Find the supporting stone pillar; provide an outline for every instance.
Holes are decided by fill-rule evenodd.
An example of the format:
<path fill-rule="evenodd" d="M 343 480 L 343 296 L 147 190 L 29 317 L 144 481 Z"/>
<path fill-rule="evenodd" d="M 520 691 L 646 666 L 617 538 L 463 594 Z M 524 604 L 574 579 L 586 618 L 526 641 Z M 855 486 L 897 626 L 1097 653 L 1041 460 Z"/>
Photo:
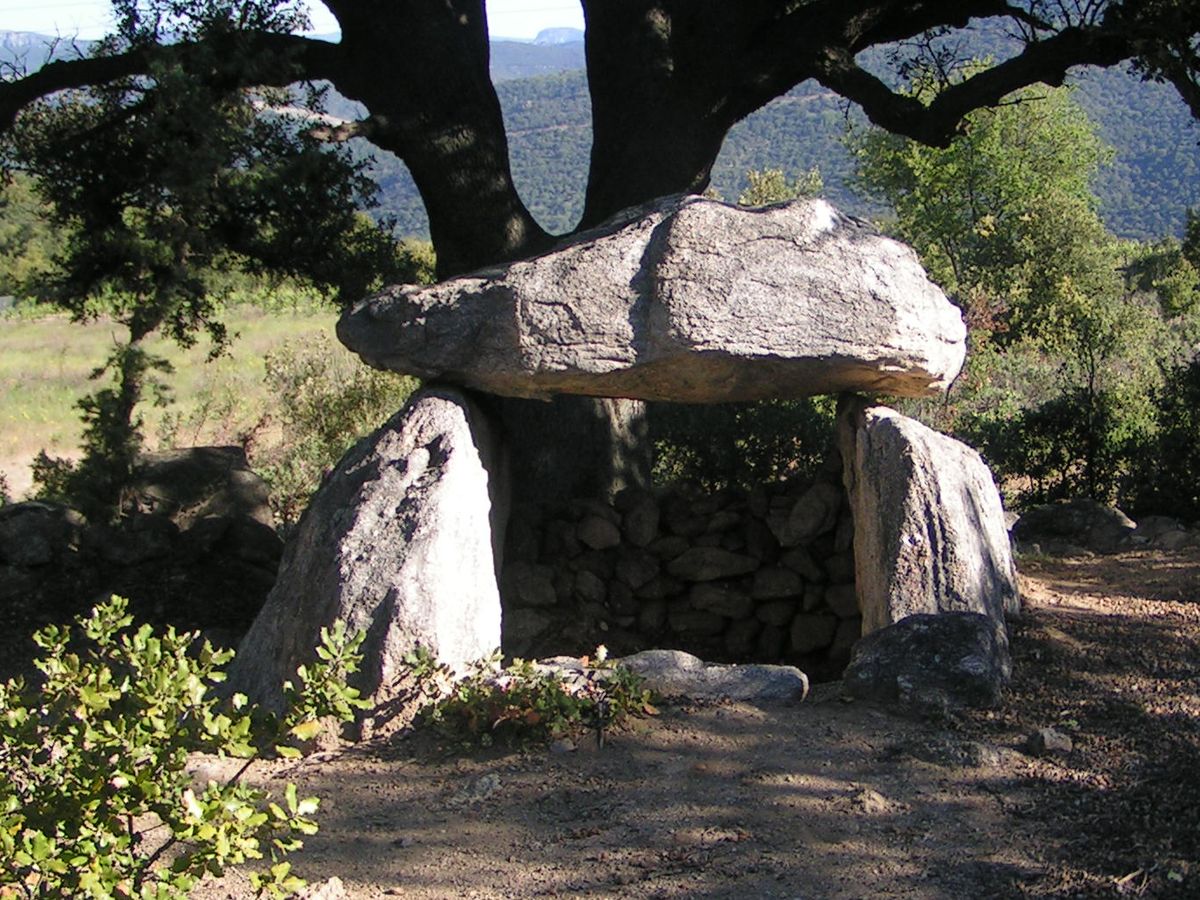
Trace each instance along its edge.
<path fill-rule="evenodd" d="M 353 682 L 368 697 L 393 682 L 404 654 L 420 644 L 450 668 L 460 669 L 501 646 L 501 608 L 497 581 L 508 503 L 507 480 L 484 416 L 460 390 L 442 387 L 420 390 L 400 412 L 346 455 L 314 496 L 285 552 L 278 582 L 244 641 L 230 671 L 229 686 L 272 709 L 281 705 L 281 682 L 294 678 L 297 666 L 312 659 L 321 628 L 343 618 L 351 631 L 365 630 L 364 667 Z"/>
<path fill-rule="evenodd" d="M 970 611 L 988 616 L 1003 629 L 1004 615 L 1020 612 L 1017 581 L 1000 497 L 988 468 L 976 451 L 888 408 L 876 405 L 856 395 L 844 395 L 839 407 L 838 436 L 855 524 L 855 575 L 865 635 L 912 614 Z"/>

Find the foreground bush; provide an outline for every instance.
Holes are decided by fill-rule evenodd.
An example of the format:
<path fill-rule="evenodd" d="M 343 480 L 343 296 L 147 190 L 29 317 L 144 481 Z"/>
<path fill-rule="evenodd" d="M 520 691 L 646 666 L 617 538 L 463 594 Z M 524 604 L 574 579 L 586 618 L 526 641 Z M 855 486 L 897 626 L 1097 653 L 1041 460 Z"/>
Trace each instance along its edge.
<path fill-rule="evenodd" d="M 0 897 L 182 898 L 207 874 L 220 875 L 231 865 L 269 858 L 272 865 L 250 877 L 260 895 L 284 897 L 304 885 L 283 857 L 301 845 L 301 836 L 316 832 L 317 799 L 298 799 L 295 786 L 288 784 L 282 804 L 271 801 L 266 792 L 240 784 L 240 777 L 263 752 L 300 755 L 288 742 L 312 739 L 326 715 L 349 720 L 362 702 L 344 678 L 357 669 L 360 638 L 348 638 L 342 627 L 324 633 L 318 663 L 299 669 L 299 685 L 285 685 L 289 711 L 280 719 L 252 715 L 242 694 L 221 702 L 213 693 L 234 653 L 197 645 L 197 635 L 169 629 L 159 637 L 146 625 L 131 631 L 126 600 L 114 597 L 77 622 L 90 647 L 82 657 L 73 650 L 70 629 L 50 625 L 33 638 L 44 654 L 35 664 L 43 684 L 30 689 L 18 678 L 0 685 Z M 188 754 L 196 750 L 246 760 L 230 782 L 195 785 L 186 770 Z"/>

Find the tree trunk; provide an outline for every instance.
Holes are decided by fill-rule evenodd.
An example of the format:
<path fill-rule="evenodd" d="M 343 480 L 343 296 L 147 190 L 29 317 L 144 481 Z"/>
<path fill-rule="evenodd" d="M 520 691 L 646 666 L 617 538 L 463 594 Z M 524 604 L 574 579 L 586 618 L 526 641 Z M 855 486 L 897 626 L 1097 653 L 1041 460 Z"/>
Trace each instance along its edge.
<path fill-rule="evenodd" d="M 410 170 L 427 209 L 440 279 L 546 250 L 553 240 L 535 221 L 518 196 L 513 182 L 501 110 L 489 73 L 489 48 L 482 0 L 332 0 L 328 4 L 342 25 L 342 39 L 331 77 L 338 90 L 370 108 L 369 133 L 372 143 L 401 157 Z"/>
<path fill-rule="evenodd" d="M 477 401 L 501 427 L 501 438 L 507 453 L 514 507 L 533 512 L 558 508 L 575 497 L 611 498 L 625 487 L 648 487 L 650 479 L 650 459 L 643 401 L 560 396 L 550 401 L 526 400 L 478 394 Z"/>

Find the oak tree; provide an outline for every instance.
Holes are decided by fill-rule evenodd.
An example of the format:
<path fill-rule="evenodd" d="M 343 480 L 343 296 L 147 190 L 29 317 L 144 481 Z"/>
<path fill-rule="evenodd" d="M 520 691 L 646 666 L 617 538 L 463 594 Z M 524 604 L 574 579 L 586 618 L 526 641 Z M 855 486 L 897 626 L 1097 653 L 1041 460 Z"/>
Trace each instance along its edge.
<path fill-rule="evenodd" d="M 735 123 L 802 82 L 813 80 L 861 108 L 872 122 L 893 133 L 935 146 L 947 146 L 971 111 L 998 104 L 1013 91 L 1038 82 L 1059 86 L 1073 67 L 1131 65 L 1144 77 L 1172 83 L 1196 116 L 1200 114 L 1200 66 L 1196 46 L 1200 25 L 1199 0 L 737 0 L 584 0 L 586 66 L 593 113 L 593 144 L 581 229 L 596 225 L 621 210 L 673 192 L 703 192 L 726 134 Z M 7 128 L 33 104 L 60 91 L 135 77 L 144 96 L 154 93 L 154 68 L 191 59 L 253 61 L 251 65 L 212 64 L 190 68 L 190 76 L 233 90 L 249 84 L 282 86 L 304 79 L 326 81 L 368 110 L 362 120 L 321 129 L 330 140 L 362 137 L 405 161 L 426 205 L 440 278 L 540 253 L 556 240 L 533 219 L 514 187 L 500 106 L 490 78 L 486 0 L 326 0 L 341 29 L 335 44 L 297 35 L 303 16 L 294 3 L 269 0 L 116 0 L 118 33 L 90 58 L 53 62 L 32 74 L 0 84 L 0 129 Z M 895 75 L 916 64 L 937 67 L 947 51 L 970 57 L 973 27 L 985 22 L 1017 38 L 1013 54 L 948 86 L 927 103 L 898 87 Z M 569 403 L 532 409 L 518 401 L 503 401 L 503 415 L 527 420 L 518 430 L 546 442 Z M 864 50 L 890 45 L 891 74 L 866 67 Z M 618 449 L 620 440 L 598 441 L 602 454 Z M 530 416 L 550 428 L 527 427 Z M 131 102 L 124 115 L 137 115 L 137 101 Z"/>

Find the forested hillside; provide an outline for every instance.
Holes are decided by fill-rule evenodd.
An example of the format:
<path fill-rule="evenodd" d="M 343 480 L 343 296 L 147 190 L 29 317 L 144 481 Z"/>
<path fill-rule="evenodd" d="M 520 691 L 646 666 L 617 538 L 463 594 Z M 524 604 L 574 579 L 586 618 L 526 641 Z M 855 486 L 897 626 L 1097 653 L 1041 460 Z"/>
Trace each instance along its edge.
<path fill-rule="evenodd" d="M 1078 100 L 1114 149 L 1114 158 L 1095 184 L 1105 222 L 1116 235 L 1143 240 L 1181 232 L 1187 207 L 1200 205 L 1200 134 L 1173 88 L 1140 80 L 1119 70 L 1086 70 L 1077 77 Z M 590 146 L 590 104 L 583 71 L 576 69 L 531 78 L 496 80 L 509 131 L 514 174 L 517 186 L 535 216 L 552 231 L 561 232 L 572 227 L 580 214 Z M 818 165 L 824 177 L 827 197 L 847 211 L 862 214 L 878 211 L 852 190 L 852 162 L 842 142 L 848 119 L 862 121 L 837 98 L 816 84 L 803 85 L 742 122 L 731 131 L 713 173 L 713 188 L 731 200 L 742 191 L 747 169 L 781 168 L 792 176 Z M 380 162 L 378 169 L 386 211 L 396 216 L 402 233 L 422 235 L 426 227 L 421 203 L 401 164 L 394 159 Z M 512 48 L 523 47 L 518 63 L 528 68 L 540 59 L 575 59 L 582 66 L 582 44 L 543 46 L 505 43 L 499 59 L 505 72 L 520 71 Z"/>
<path fill-rule="evenodd" d="M 1077 76 L 1078 99 L 1114 150 L 1114 158 L 1095 184 L 1105 222 L 1116 235 L 1144 240 L 1181 232 L 1187 207 L 1200 205 L 1200 134 L 1172 88 L 1139 80 L 1119 70 L 1086 70 Z M 514 174 L 518 188 L 536 217 L 553 232 L 569 231 L 580 214 L 590 148 L 590 104 L 583 72 L 583 42 L 533 43 L 497 40 L 492 47 L 492 70 L 508 125 Z M 824 178 L 827 197 L 847 211 L 863 214 L 877 211 L 852 191 L 851 161 L 842 141 L 849 114 L 841 102 L 816 84 L 806 84 L 745 120 L 732 130 L 713 173 L 713 189 L 731 200 L 741 192 L 747 169 L 781 168 L 791 176 L 818 165 Z M 397 159 L 381 154 L 374 169 L 381 188 L 381 212 L 395 217 L 400 234 L 425 236 L 427 228 L 423 207 L 405 167 Z M 49 37 L 0 31 L 0 60 L 35 68 L 45 60 Z M 75 46 L 61 41 L 53 46 L 56 57 L 86 50 L 87 41 Z M 348 117 L 355 114 L 352 105 L 333 97 L 330 111 Z"/>

